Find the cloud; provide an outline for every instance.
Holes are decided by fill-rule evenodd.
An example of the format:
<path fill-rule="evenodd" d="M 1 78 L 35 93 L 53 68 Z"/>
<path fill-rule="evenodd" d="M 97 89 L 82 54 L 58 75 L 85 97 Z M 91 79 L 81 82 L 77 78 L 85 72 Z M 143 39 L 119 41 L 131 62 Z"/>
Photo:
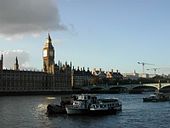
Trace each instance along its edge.
<path fill-rule="evenodd" d="M 16 56 L 18 59 L 20 68 L 22 69 L 29 68 L 29 57 L 30 57 L 28 52 L 26 52 L 22 50 L 11 50 L 7 51 L 0 51 L 0 54 L 3 54 L 4 58 L 3 56 L 3 62 L 4 62 L 3 66 L 8 69 L 10 69 L 14 67 Z"/>
<path fill-rule="evenodd" d="M 61 30 L 67 30 L 67 28 L 66 26 L 61 24 L 58 10 L 57 5 L 55 0 L 0 0 L 0 35 L 2 36 L 13 37 L 20 35 L 31 34 L 35 34 L 43 32 Z"/>

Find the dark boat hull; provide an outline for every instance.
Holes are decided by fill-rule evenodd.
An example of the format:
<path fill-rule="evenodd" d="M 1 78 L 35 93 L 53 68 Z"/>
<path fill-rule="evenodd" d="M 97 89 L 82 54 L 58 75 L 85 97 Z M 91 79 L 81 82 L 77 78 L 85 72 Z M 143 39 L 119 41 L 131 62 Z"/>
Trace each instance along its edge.
<path fill-rule="evenodd" d="M 167 94 L 161 93 L 153 93 L 155 94 L 151 95 L 148 97 L 143 98 L 143 102 L 162 102 L 169 101 L 170 99 L 170 98 Z"/>
<path fill-rule="evenodd" d="M 169 99 L 155 99 L 143 98 L 143 102 L 162 102 L 169 101 Z"/>
<path fill-rule="evenodd" d="M 56 114 L 66 114 L 66 110 L 65 107 L 64 107 L 57 105 L 49 104 L 47 107 L 47 114 L 51 115 Z"/>
<path fill-rule="evenodd" d="M 97 110 L 83 109 L 68 107 L 66 107 L 66 111 L 68 115 L 110 115 L 115 114 L 119 111 L 121 111 L 121 109 L 109 109 L 101 110 L 103 109 Z"/>
<path fill-rule="evenodd" d="M 66 107 L 66 111 L 68 115 L 85 115 L 89 113 L 89 109 L 83 109 L 71 107 Z"/>

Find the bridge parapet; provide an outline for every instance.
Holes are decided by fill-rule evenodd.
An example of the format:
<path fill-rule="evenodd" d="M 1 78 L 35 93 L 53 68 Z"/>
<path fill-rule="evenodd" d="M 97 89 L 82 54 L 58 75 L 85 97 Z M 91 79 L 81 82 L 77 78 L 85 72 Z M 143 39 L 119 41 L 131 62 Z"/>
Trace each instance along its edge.
<path fill-rule="evenodd" d="M 158 89 L 160 89 L 160 83 L 153 83 L 149 84 L 143 84 L 143 86 L 150 87 L 154 87 Z"/>
<path fill-rule="evenodd" d="M 170 83 L 152 83 L 150 84 L 143 84 L 143 86 L 148 86 L 155 87 L 159 90 L 164 87 L 170 86 Z"/>
<path fill-rule="evenodd" d="M 149 87 L 154 87 L 158 89 L 158 90 L 164 87 L 170 86 L 170 83 L 152 83 L 148 84 L 132 84 L 120 85 L 122 84 L 118 85 L 94 85 L 86 87 L 81 87 L 79 88 L 86 89 L 90 89 L 90 90 L 94 88 L 100 88 L 104 90 L 110 90 L 112 88 L 127 88 L 127 90 L 131 90 L 137 87 L 142 87 L 140 86 L 146 87 L 144 86 Z"/>
<path fill-rule="evenodd" d="M 163 88 L 169 86 L 170 86 L 170 83 L 161 83 L 161 88 Z"/>
<path fill-rule="evenodd" d="M 113 85 L 109 86 L 109 90 L 111 88 L 127 88 L 127 90 L 130 90 L 136 87 L 141 86 L 143 85 L 141 84 L 128 84 L 124 85 Z"/>
<path fill-rule="evenodd" d="M 169 86 L 170 86 L 170 83 L 151 83 L 149 84 L 134 84 L 120 85 L 113 85 L 108 87 L 111 88 L 117 87 L 128 88 L 126 89 L 131 90 L 137 87 L 143 87 L 141 86 L 146 87 L 154 87 L 158 89 L 159 90 L 164 87 Z"/>

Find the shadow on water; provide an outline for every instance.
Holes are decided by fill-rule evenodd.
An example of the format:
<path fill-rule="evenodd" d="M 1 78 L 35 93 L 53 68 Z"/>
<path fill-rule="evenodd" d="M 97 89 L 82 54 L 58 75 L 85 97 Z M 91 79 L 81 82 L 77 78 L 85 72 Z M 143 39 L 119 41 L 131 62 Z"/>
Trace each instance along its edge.
<path fill-rule="evenodd" d="M 62 115 L 58 115 L 54 116 L 51 117 L 50 115 L 49 120 L 55 124 L 52 125 L 57 125 L 58 127 L 56 128 L 68 128 L 66 127 L 73 128 L 85 128 L 89 127 L 90 128 L 94 128 L 98 127 L 100 128 L 104 128 L 108 127 L 109 124 L 111 119 L 114 118 L 115 115 L 111 115 L 97 116 L 90 116 L 84 115 L 82 116 L 78 115 L 70 116 L 66 114 Z M 61 121 L 65 120 L 64 121 L 64 122 Z M 54 121 L 55 119 L 55 123 Z"/>

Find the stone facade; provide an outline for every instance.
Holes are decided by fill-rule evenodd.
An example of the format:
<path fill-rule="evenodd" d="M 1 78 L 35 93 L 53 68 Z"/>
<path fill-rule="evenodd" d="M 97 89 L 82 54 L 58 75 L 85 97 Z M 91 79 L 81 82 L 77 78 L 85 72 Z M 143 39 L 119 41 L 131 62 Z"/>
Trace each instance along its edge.
<path fill-rule="evenodd" d="M 83 68 L 84 69 L 79 69 L 79 66 L 78 69 L 74 69 L 73 67 L 73 86 L 76 87 L 86 86 L 90 85 L 93 78 L 93 76 L 91 72 L 90 72 L 88 68 L 87 71 Z"/>
<path fill-rule="evenodd" d="M 45 43 L 45 45 L 43 49 L 43 70 L 45 70 L 41 72 L 37 71 L 23 71 L 19 69 L 19 63 L 17 58 L 16 57 L 16 62 L 14 65 L 14 70 L 3 70 L 3 55 L 1 56 L 0 65 L 0 91 L 3 92 L 7 91 L 8 92 L 15 92 L 22 91 L 20 92 L 29 91 L 70 91 L 72 90 L 71 81 L 71 65 L 66 64 L 61 66 L 55 64 L 54 59 L 54 48 L 52 45 L 52 43 L 50 35 L 48 35 L 48 37 Z"/>

